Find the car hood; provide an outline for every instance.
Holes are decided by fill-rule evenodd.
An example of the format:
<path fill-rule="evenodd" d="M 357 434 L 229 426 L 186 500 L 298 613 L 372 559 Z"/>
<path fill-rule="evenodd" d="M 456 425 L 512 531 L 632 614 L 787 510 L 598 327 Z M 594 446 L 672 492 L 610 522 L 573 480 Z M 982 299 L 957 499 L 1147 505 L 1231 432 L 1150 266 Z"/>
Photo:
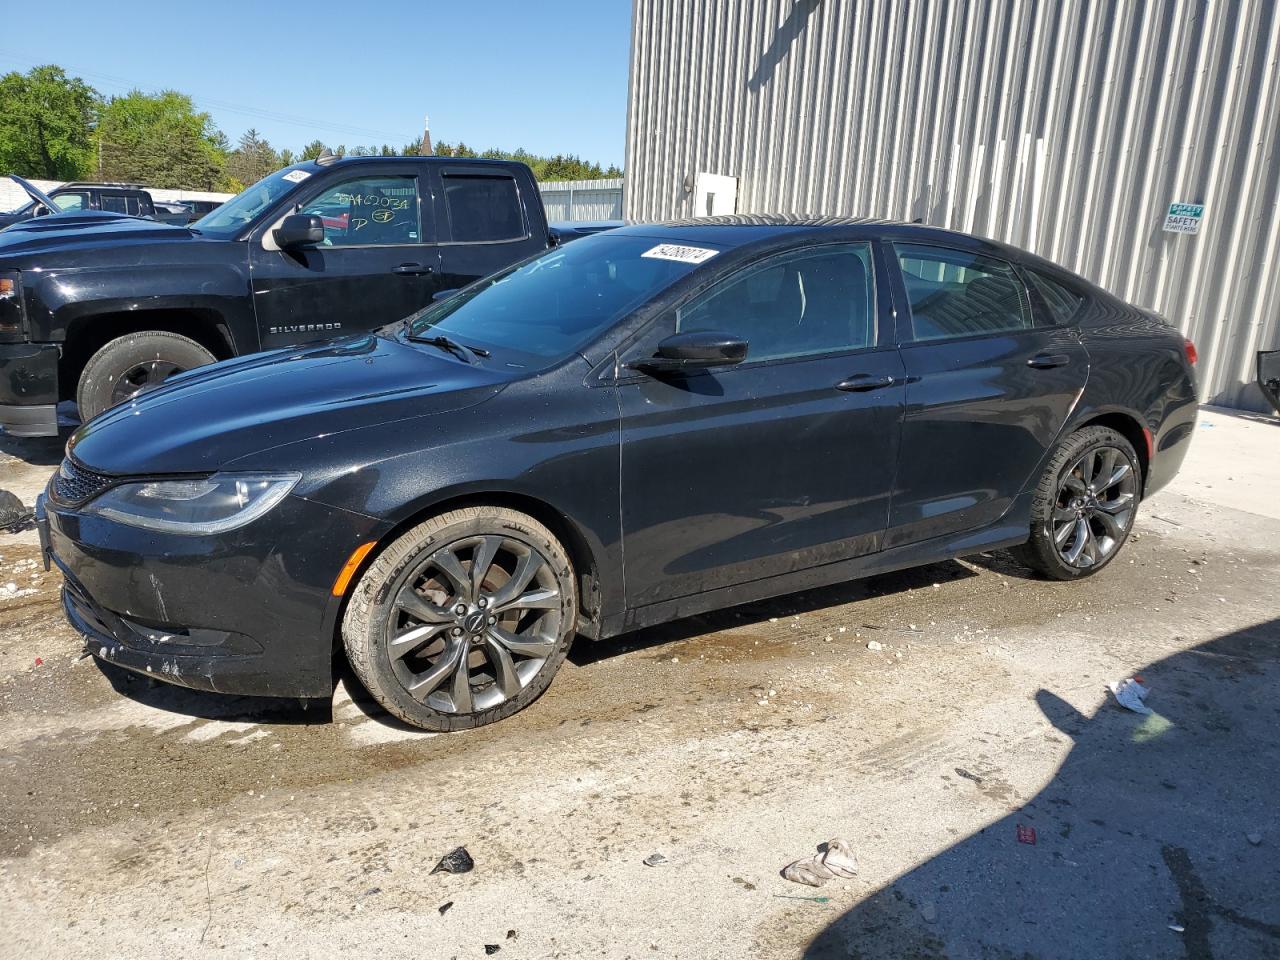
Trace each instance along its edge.
<path fill-rule="evenodd" d="M 194 236 L 187 227 L 109 212 L 89 211 L 88 212 L 60 214 L 26 220 L 0 231 L 0 255 L 37 252 L 73 243 L 82 248 L 87 244 L 109 244 L 126 241 L 165 239 L 188 242 Z"/>
<path fill-rule="evenodd" d="M 369 334 L 275 351 L 198 368 L 109 410 L 74 432 L 67 449 L 83 465 L 108 475 L 146 475 L 216 471 L 244 457 L 282 445 L 404 419 L 461 409 L 493 396 L 511 379 L 511 373 L 458 361 L 432 347 Z"/>

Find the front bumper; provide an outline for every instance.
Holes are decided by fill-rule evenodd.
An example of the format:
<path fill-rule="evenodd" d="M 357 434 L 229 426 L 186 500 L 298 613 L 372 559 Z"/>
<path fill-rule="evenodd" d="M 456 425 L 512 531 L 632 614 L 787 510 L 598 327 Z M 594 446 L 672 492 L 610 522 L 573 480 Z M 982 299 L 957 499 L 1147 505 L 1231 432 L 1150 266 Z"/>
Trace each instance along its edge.
<path fill-rule="evenodd" d="M 13 436 L 56 436 L 58 431 L 56 409 L 59 391 L 58 380 L 59 344 L 0 344 L 0 429 Z"/>
<path fill-rule="evenodd" d="M 191 688 L 240 695 L 319 697 L 332 694 L 335 625 L 341 602 L 329 593 L 334 579 L 355 546 L 377 537 L 377 520 L 288 496 L 274 511 L 243 528 L 213 538 L 157 534 L 77 512 L 43 499 L 42 541 L 47 531 L 48 556 L 64 575 L 63 604 L 68 620 L 85 636 L 88 649 L 100 659 L 157 679 Z"/>

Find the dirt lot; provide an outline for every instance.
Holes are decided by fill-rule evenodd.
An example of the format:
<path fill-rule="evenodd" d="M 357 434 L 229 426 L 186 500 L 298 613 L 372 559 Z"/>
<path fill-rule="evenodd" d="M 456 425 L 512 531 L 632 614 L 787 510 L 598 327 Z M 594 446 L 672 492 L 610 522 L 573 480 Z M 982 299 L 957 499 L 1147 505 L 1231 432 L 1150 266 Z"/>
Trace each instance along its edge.
<path fill-rule="evenodd" d="M 180 691 L 79 658 L 81 643 L 59 615 L 56 577 L 41 570 L 32 531 L 0 535 L 0 957 L 483 957 L 500 947 L 502 957 L 1235 957 L 1280 957 L 1280 497 L 1280 424 L 1206 412 L 1185 474 L 1143 508 L 1135 540 L 1106 574 L 1076 586 L 1039 582 L 1003 556 L 983 556 L 736 609 L 597 644 L 582 640 L 547 695 L 522 715 L 481 731 L 428 737 L 393 725 L 342 684 L 331 703 L 235 699 Z M 834 836 L 848 839 L 860 863 L 856 878 L 813 889 L 782 880 L 779 868 Z M 0 441 L 0 485 L 30 500 L 61 454 L 57 444 Z M 1112 704 L 1103 684 L 1138 672 L 1151 684 L 1151 717 Z M 470 874 L 429 873 L 441 854 L 465 844 L 477 864 Z"/>

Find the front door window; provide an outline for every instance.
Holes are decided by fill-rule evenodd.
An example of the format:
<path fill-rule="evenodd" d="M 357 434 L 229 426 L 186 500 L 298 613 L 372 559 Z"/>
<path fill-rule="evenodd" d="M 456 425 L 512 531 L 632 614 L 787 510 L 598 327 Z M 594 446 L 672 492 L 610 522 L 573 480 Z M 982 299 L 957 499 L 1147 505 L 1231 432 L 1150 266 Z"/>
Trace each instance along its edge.
<path fill-rule="evenodd" d="M 421 243 L 420 209 L 415 176 L 370 176 L 343 181 L 302 205 L 300 213 L 320 216 L 324 224 L 325 235 L 324 246 L 340 247 L 402 245 Z"/>

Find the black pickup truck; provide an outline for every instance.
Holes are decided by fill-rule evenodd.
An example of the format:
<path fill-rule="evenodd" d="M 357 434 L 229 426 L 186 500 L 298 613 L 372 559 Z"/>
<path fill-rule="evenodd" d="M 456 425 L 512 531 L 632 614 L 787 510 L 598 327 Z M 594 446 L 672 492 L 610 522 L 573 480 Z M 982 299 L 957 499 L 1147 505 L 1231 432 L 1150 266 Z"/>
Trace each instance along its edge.
<path fill-rule="evenodd" d="M 532 172 L 520 163 L 433 157 L 322 158 L 278 170 L 188 227 L 130 218 L 63 224 L 63 215 L 38 218 L 0 232 L 0 428 L 14 435 L 39 436 L 57 434 L 56 403 L 75 398 L 83 421 L 178 371 L 238 355 L 381 326 L 414 312 L 443 291 L 455 289 L 554 244 Z"/>

